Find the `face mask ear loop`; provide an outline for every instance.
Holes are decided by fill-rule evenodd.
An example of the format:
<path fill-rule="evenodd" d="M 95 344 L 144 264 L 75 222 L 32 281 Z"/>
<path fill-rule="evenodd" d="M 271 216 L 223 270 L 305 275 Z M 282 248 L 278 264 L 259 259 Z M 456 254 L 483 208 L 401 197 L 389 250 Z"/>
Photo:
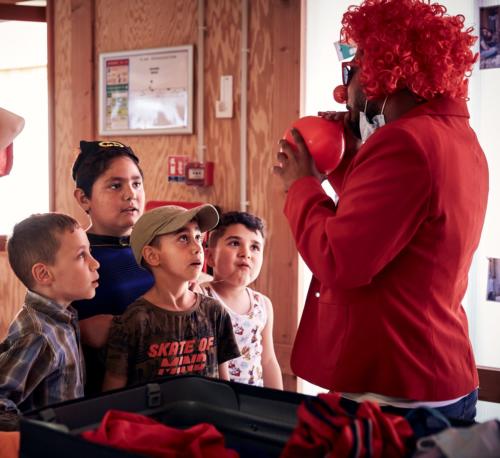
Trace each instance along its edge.
<path fill-rule="evenodd" d="M 383 114 L 387 100 L 388 100 L 388 96 L 386 96 L 381 109 L 381 113 L 379 114 Z M 366 104 L 365 106 L 365 111 L 366 109 Z"/>
<path fill-rule="evenodd" d="M 367 103 L 367 98 L 365 98 L 365 103 L 364 110 L 363 110 L 366 115 Z"/>

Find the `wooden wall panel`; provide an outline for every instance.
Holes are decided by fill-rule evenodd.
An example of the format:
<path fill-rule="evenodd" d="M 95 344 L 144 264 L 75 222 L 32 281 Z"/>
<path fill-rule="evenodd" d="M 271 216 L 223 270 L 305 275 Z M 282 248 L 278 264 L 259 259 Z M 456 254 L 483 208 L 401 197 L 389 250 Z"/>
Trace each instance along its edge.
<path fill-rule="evenodd" d="M 236 0 L 206 1 L 205 20 L 206 26 L 205 41 L 204 104 L 206 159 L 215 162 L 215 183 L 212 199 L 212 203 L 218 204 L 225 211 L 239 209 L 240 155 L 240 125 L 241 89 L 240 85 L 241 75 L 241 15 L 240 2 Z M 220 79 L 221 75 L 233 75 L 233 112 L 233 119 L 215 118 L 215 105 L 220 96 Z"/>
<path fill-rule="evenodd" d="M 96 2 L 95 52 L 96 62 L 100 52 L 107 52 L 195 44 L 197 37 L 197 0 L 150 0 L 139 2 L 132 0 L 107 0 Z M 202 190 L 176 183 L 167 183 L 167 155 L 183 154 L 195 159 L 197 142 L 196 135 L 154 135 L 152 136 L 123 136 L 118 139 L 131 146 L 138 155 L 145 175 L 145 187 L 147 199 L 152 200 L 200 201 L 211 200 L 212 189 Z M 96 65 L 95 74 L 96 81 L 98 69 Z"/>
<path fill-rule="evenodd" d="M 13 273 L 9 266 L 6 252 L 0 252 L 0 296 L 1 300 L 0 305 L 1 309 L 0 316 L 0 342 L 6 336 L 6 332 L 11 321 L 19 309 L 23 302 L 26 291 L 26 289 Z"/>
<path fill-rule="evenodd" d="M 55 206 L 54 210 L 67 213 L 75 217 L 85 226 L 89 223 L 87 216 L 78 206 L 73 197 L 74 183 L 71 176 L 72 165 L 78 153 L 78 143 L 80 139 L 90 139 L 94 136 L 93 127 L 94 114 L 93 109 L 92 71 L 88 71 L 88 66 L 92 64 L 92 42 L 88 43 L 92 35 L 89 31 L 93 20 L 93 2 L 89 0 L 55 0 L 54 5 L 54 80 L 54 120 L 53 183 L 55 198 Z M 77 33 L 81 28 L 82 36 Z M 85 42 L 81 37 L 88 37 Z"/>
<path fill-rule="evenodd" d="M 493 367 L 479 366 L 478 369 L 480 385 L 479 388 L 479 399 L 483 401 L 491 402 L 500 403 L 500 369 Z"/>
<path fill-rule="evenodd" d="M 296 389 L 296 379 L 292 374 L 289 364 L 289 359 L 298 321 L 297 292 L 297 252 L 286 220 L 282 212 L 284 199 L 281 182 L 270 173 L 278 150 L 277 143 L 290 123 L 299 116 L 300 76 L 300 1 L 286 0 L 274 1 L 256 0 L 251 2 L 250 27 L 251 32 L 250 51 L 249 108 L 249 157 L 248 174 L 250 211 L 263 217 L 267 225 L 266 261 L 255 287 L 267 293 L 274 304 L 275 314 L 274 338 L 278 357 L 284 375 L 285 388 Z"/>

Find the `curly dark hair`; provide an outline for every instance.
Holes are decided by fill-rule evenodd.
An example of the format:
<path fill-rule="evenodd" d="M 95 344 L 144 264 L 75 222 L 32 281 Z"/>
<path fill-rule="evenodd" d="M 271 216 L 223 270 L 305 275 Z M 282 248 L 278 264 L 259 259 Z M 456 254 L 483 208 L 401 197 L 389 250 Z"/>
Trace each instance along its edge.
<path fill-rule="evenodd" d="M 228 227 L 238 224 L 241 224 L 251 231 L 256 233 L 259 232 L 265 238 L 264 222 L 258 217 L 247 212 L 231 211 L 220 215 L 219 221 L 216 227 L 210 232 L 209 243 L 209 247 L 214 247 L 218 241 L 225 233 Z"/>
<path fill-rule="evenodd" d="M 446 8 L 442 5 L 425 0 L 366 0 L 359 6 L 350 6 L 342 18 L 341 40 L 357 45 L 358 53 L 363 57 L 360 61 L 360 80 L 368 99 L 383 97 L 405 88 L 409 90 L 421 99 L 428 100 L 440 95 L 466 99 L 468 88 L 467 79 L 478 56 L 470 49 L 477 39 L 472 33 L 472 28 L 464 29 L 464 15 L 451 16 L 446 14 Z"/>

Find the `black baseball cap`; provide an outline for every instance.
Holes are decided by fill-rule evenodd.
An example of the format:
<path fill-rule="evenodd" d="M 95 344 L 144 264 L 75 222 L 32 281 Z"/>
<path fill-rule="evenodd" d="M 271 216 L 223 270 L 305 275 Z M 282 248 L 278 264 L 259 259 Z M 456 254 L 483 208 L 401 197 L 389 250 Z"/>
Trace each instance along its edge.
<path fill-rule="evenodd" d="M 130 147 L 117 141 L 106 141 L 102 140 L 94 141 L 88 141 L 80 140 L 80 152 L 72 168 L 72 178 L 76 181 L 77 172 L 81 165 L 90 157 L 103 152 L 114 150 L 125 154 L 131 158 L 137 163 L 140 163 L 138 158 Z"/>

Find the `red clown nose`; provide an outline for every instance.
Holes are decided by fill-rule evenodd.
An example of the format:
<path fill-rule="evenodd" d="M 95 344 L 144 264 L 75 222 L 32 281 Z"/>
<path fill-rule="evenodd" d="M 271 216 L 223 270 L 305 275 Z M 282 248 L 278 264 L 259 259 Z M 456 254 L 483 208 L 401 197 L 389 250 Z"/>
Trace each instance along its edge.
<path fill-rule="evenodd" d="M 291 126 L 297 129 L 302 136 L 314 160 L 316 167 L 320 173 L 328 175 L 337 167 L 341 160 L 344 152 L 344 146 L 343 123 L 340 121 L 329 121 L 320 117 L 314 116 L 306 116 L 295 121 Z M 287 129 L 283 137 L 286 140 L 293 146 L 297 147 L 291 133 L 291 129 Z"/>
<path fill-rule="evenodd" d="M 347 89 L 345 85 L 338 85 L 333 91 L 333 97 L 336 102 L 341 104 L 345 104 L 347 101 Z"/>

